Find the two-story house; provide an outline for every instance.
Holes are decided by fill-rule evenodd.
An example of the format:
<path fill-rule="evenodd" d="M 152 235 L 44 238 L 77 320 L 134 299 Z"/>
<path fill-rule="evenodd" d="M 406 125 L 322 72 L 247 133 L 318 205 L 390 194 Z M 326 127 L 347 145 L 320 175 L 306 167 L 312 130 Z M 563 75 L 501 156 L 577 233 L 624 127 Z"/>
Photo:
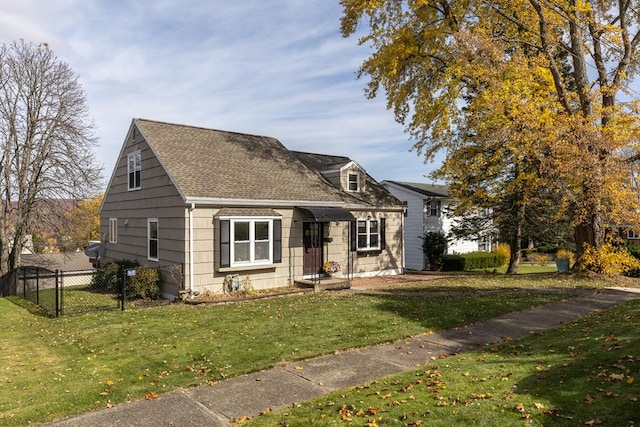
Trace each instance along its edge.
<path fill-rule="evenodd" d="M 491 250 L 491 238 L 487 237 L 480 240 L 456 239 L 449 234 L 459 219 L 450 214 L 457 201 L 449 195 L 447 186 L 428 183 L 420 183 L 385 180 L 380 183 L 398 199 L 404 202 L 407 208 L 404 228 L 405 232 L 405 256 L 406 268 L 412 270 L 421 270 L 427 268 L 423 247 L 423 235 L 428 232 L 443 232 L 448 238 L 447 254 L 456 254 Z"/>

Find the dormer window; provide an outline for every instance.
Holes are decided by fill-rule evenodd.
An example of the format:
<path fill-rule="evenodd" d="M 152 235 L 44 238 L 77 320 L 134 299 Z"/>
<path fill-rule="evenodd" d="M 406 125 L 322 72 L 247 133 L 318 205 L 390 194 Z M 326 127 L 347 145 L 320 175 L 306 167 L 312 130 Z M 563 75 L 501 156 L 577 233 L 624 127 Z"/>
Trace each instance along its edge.
<path fill-rule="evenodd" d="M 128 190 L 136 190 L 141 188 L 141 152 L 139 151 L 129 153 L 128 158 Z"/>
<path fill-rule="evenodd" d="M 359 174 L 355 173 L 349 173 L 348 176 L 348 191 L 352 192 L 356 192 L 360 191 L 360 179 Z"/>

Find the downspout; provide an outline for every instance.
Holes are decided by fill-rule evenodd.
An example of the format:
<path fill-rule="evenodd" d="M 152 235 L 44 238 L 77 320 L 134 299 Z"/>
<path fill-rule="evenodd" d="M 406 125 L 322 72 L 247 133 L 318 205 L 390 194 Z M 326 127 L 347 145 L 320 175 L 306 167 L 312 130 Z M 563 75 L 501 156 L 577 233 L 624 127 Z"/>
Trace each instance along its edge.
<path fill-rule="evenodd" d="M 194 267 L 194 250 L 193 235 L 194 231 L 193 222 L 193 212 L 195 208 L 195 203 L 192 203 L 189 209 L 189 297 L 192 298 L 193 296 Z"/>

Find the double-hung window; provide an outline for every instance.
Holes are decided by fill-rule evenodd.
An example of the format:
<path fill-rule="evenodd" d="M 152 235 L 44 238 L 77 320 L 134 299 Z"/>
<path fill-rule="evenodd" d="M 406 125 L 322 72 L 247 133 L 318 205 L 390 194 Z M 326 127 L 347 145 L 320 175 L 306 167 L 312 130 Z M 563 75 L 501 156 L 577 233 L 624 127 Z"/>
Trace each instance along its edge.
<path fill-rule="evenodd" d="M 221 219 L 220 223 L 221 245 L 221 267 L 236 267 L 273 264 L 281 261 L 281 219 L 277 218 L 261 217 L 230 217 Z"/>
<path fill-rule="evenodd" d="M 158 228 L 158 219 L 154 218 L 150 218 L 147 222 L 148 253 L 148 259 L 154 261 L 158 261 L 158 245 L 159 241 Z"/>
<path fill-rule="evenodd" d="M 360 174 L 354 173 L 349 173 L 348 176 L 348 191 L 353 192 L 358 192 L 360 188 L 359 175 Z"/>
<path fill-rule="evenodd" d="M 128 190 L 136 190 L 141 188 L 141 154 L 140 150 L 135 152 L 129 153 L 128 158 Z"/>
<path fill-rule="evenodd" d="M 438 200 L 428 200 L 430 201 L 426 201 L 425 211 L 426 211 L 427 216 L 440 216 L 441 214 L 441 202 Z"/>
<path fill-rule="evenodd" d="M 110 218 L 109 221 L 109 243 L 117 243 L 117 218 Z"/>
<path fill-rule="evenodd" d="M 380 221 L 376 219 L 357 220 L 357 250 L 360 251 L 377 250 L 381 249 L 381 237 Z"/>

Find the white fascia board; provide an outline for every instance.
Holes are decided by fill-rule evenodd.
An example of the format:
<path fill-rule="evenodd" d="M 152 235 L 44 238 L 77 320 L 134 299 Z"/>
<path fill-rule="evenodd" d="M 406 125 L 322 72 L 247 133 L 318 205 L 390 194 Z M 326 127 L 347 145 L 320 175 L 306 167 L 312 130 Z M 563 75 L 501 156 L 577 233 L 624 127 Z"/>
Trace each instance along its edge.
<path fill-rule="evenodd" d="M 185 205 L 197 204 L 196 205 L 231 206 L 242 207 L 262 207 L 266 206 L 273 207 L 310 206 L 325 207 L 336 207 L 345 208 L 348 203 L 336 201 L 318 201 L 296 200 L 270 200 L 248 199 L 206 198 L 208 197 L 185 197 Z"/>

